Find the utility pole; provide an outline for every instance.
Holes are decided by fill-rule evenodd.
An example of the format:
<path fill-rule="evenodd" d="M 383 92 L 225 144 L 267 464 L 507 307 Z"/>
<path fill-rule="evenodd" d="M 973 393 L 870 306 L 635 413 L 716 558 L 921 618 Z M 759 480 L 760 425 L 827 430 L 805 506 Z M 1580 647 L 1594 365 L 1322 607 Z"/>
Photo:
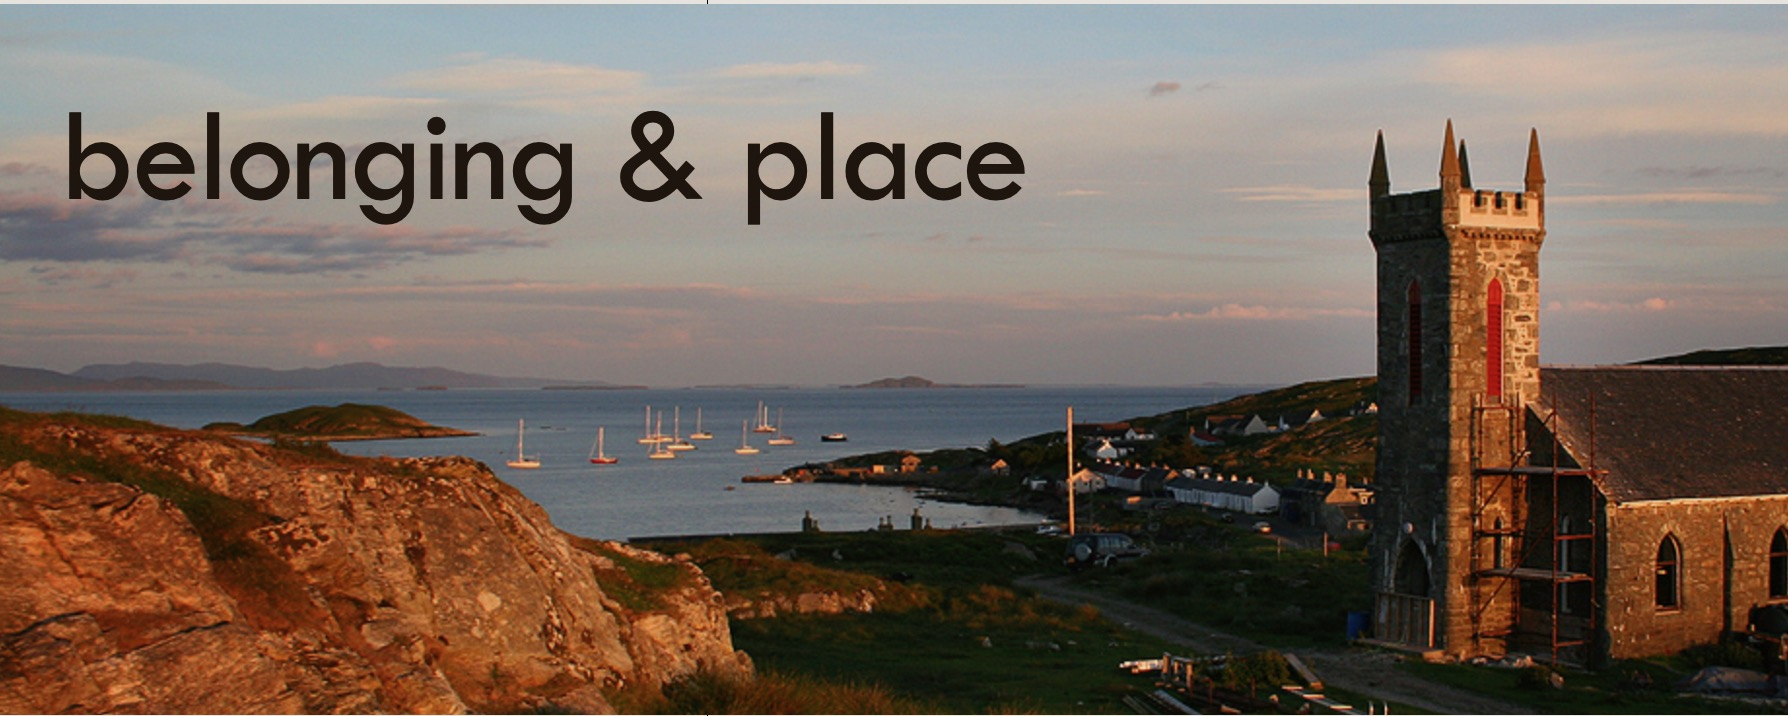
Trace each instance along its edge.
<path fill-rule="evenodd" d="M 1074 467 L 1073 409 L 1070 405 L 1067 409 L 1067 428 L 1066 432 L 1067 454 L 1067 472 L 1064 482 L 1068 495 L 1068 506 L 1069 534 L 1072 538 L 1076 533 L 1075 502 Z"/>

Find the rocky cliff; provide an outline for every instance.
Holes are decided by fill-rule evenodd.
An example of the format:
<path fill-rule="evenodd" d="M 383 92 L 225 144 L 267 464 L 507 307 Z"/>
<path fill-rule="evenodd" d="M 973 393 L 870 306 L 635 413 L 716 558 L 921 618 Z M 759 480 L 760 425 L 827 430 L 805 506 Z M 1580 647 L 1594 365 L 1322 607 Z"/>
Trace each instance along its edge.
<path fill-rule="evenodd" d="M 657 688 L 696 670 L 741 677 L 752 670 L 747 656 L 733 649 L 721 597 L 688 560 L 570 536 L 553 528 L 543 510 L 470 459 L 374 460 L 344 457 L 325 448 L 273 446 L 131 423 L 34 415 L 0 410 L 0 712 L 437 712 L 542 710 L 611 711 L 615 695 Z"/>

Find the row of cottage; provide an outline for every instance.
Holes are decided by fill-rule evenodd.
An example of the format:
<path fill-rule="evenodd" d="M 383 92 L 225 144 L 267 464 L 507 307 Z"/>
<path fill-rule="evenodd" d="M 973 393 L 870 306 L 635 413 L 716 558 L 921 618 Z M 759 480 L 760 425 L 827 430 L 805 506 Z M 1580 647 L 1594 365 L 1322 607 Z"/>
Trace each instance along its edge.
<path fill-rule="evenodd" d="M 1347 475 L 1300 470 L 1296 479 L 1288 485 L 1278 486 L 1254 479 L 1216 473 L 1208 466 L 1178 470 L 1160 466 L 1144 466 L 1100 460 L 1078 470 L 1072 479 L 1076 492 L 1082 494 L 1103 490 L 1142 495 L 1166 495 L 1178 503 L 1253 515 L 1278 515 L 1291 522 L 1319 527 L 1333 533 L 1362 530 L 1369 528 L 1372 490 L 1368 485 L 1350 484 Z"/>

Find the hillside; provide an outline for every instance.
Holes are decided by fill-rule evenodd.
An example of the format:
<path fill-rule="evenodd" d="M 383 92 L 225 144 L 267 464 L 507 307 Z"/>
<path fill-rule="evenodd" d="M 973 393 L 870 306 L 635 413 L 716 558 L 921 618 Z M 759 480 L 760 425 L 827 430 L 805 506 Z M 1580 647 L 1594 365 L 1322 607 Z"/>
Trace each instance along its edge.
<path fill-rule="evenodd" d="M 554 528 L 541 508 L 467 458 L 371 459 L 344 457 L 322 445 L 268 445 L 116 418 L 0 410 L 0 524 L 6 525 L 7 573 L 0 590 L 0 713 L 114 712 L 614 712 L 617 703 L 641 703 L 674 681 L 700 674 L 735 680 L 751 674 L 749 658 L 734 650 L 720 596 L 696 567 L 685 561 L 629 546 L 570 537 Z"/>
<path fill-rule="evenodd" d="M 139 376 L 126 376 L 113 379 L 97 379 L 74 376 L 44 369 L 0 365 L 0 392 L 71 392 L 193 390 L 225 390 L 231 386 L 207 380 L 168 380 Z"/>
<path fill-rule="evenodd" d="M 263 417 L 246 426 L 234 423 L 215 423 L 205 426 L 206 430 L 230 434 L 251 435 L 293 439 L 339 441 L 470 436 L 474 433 L 433 425 L 395 409 L 383 406 L 345 403 L 335 406 L 310 406 Z"/>
<path fill-rule="evenodd" d="M 534 388 L 570 385 L 619 388 L 636 386 L 619 386 L 599 381 L 574 381 L 531 378 L 513 378 L 463 372 L 440 367 L 414 367 L 390 366 L 369 362 L 341 364 L 327 367 L 284 370 L 222 363 L 207 363 L 188 365 L 144 362 L 87 365 L 73 373 L 75 377 L 104 381 L 124 378 L 143 377 L 172 381 L 204 380 L 242 388 L 269 389 L 359 389 L 444 387 L 449 388 Z"/>
<path fill-rule="evenodd" d="M 1704 349 L 1680 355 L 1656 358 L 1638 362 L 1639 365 L 1788 365 L 1788 345 L 1775 347 L 1753 347 L 1733 349 Z"/>

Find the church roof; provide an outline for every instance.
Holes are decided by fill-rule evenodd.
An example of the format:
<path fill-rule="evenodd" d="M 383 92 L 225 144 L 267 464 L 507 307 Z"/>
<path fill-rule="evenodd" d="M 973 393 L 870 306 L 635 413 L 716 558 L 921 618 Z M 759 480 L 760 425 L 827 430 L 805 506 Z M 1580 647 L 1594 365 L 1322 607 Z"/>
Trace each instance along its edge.
<path fill-rule="evenodd" d="M 1615 502 L 1776 494 L 1788 494 L 1788 369 L 1780 367 L 1546 366 L 1541 371 L 1542 398 L 1539 415 L 1554 407 L 1558 411 L 1557 435 L 1571 456 L 1581 465 L 1590 468 L 1593 412 L 1593 467 L 1604 474 L 1597 479 L 1606 497 Z"/>

